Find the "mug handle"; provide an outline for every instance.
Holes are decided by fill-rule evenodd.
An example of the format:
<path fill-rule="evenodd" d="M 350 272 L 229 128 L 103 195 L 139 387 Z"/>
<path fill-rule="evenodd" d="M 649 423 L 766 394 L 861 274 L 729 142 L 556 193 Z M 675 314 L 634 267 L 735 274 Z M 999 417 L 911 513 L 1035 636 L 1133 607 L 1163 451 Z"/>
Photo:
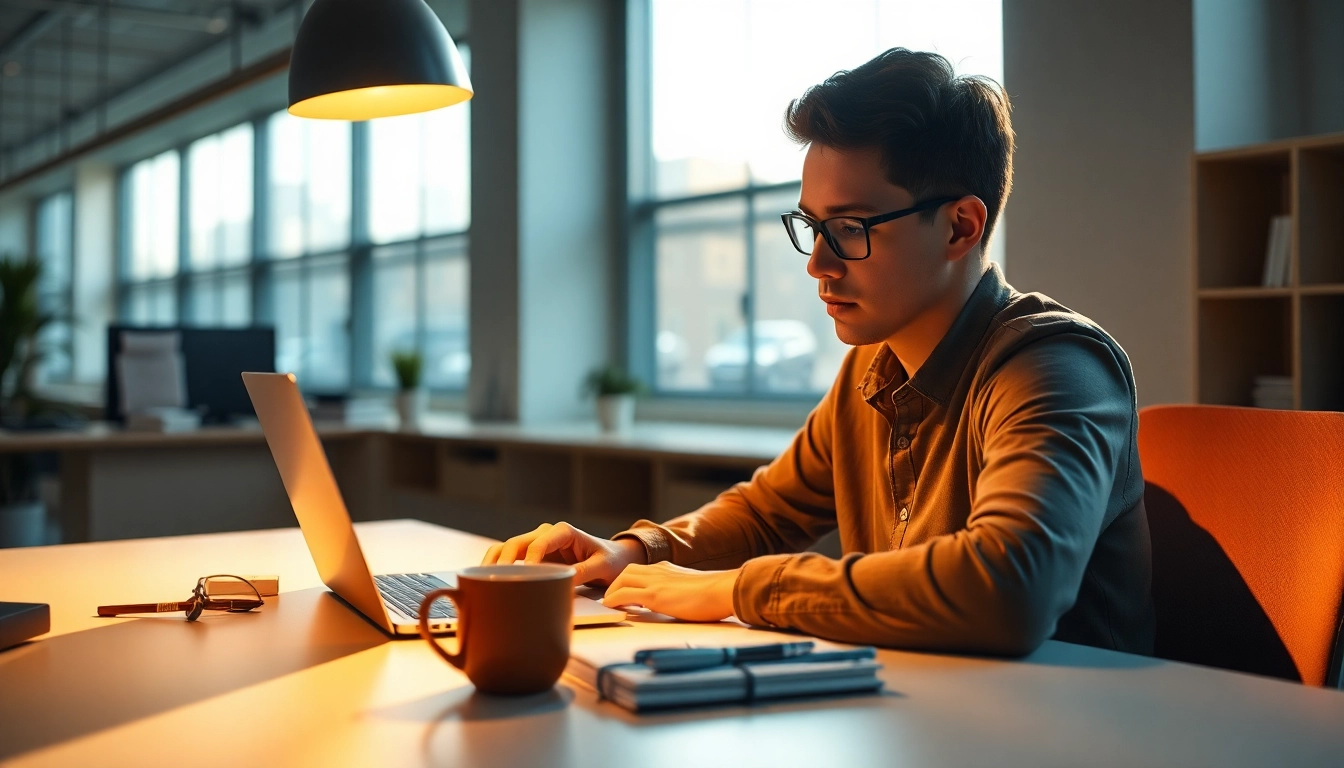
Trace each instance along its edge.
<path fill-rule="evenodd" d="M 466 657 L 466 644 L 464 635 L 458 631 L 459 649 L 458 654 L 450 654 L 439 644 L 430 631 L 428 623 L 431 605 L 440 598 L 447 598 L 458 606 L 459 624 L 459 631 L 461 626 L 460 620 L 461 614 L 460 593 L 458 589 L 448 588 L 440 588 L 426 594 L 420 606 L 420 615 L 418 625 L 419 633 L 444 660 L 460 670 L 464 669 Z"/>

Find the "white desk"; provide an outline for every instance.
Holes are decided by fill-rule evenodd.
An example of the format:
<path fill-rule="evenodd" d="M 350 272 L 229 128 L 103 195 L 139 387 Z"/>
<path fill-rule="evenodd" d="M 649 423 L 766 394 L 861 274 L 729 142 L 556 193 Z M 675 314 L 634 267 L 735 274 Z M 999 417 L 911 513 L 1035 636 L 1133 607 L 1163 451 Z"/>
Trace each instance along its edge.
<path fill-rule="evenodd" d="M 322 591 L 298 530 L 291 529 L 0 551 L 0 600 L 51 602 L 54 633 L 38 642 L 0 654 L 0 757 L 19 765 L 238 765 L 685 766 L 1190 765 L 1249 766 L 1339 765 L 1344 763 L 1344 693 L 1050 641 L 1024 661 L 883 651 L 885 694 L 636 716 L 562 683 L 553 693 L 513 700 L 476 696 L 463 676 L 443 663 L 418 641 L 391 641 Z M 257 614 L 212 617 L 190 625 L 178 618 L 98 619 L 92 615 L 98 603 L 179 598 L 200 575 L 217 571 L 278 572 L 284 594 Z M 422 570 L 473 564 L 490 541 L 420 522 L 394 521 L 360 525 L 361 540 L 375 571 Z M 581 632 L 640 632 L 659 644 L 657 624 Z"/>

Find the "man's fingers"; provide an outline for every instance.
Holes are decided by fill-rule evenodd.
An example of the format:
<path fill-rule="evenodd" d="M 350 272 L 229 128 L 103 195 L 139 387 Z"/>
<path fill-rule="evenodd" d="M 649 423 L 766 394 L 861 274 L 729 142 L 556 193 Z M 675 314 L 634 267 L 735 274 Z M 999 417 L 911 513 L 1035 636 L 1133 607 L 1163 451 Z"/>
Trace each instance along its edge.
<path fill-rule="evenodd" d="M 499 544 L 491 545 L 487 550 L 481 561 L 480 565 L 491 565 L 496 563 L 502 550 L 503 544 Z"/>
<path fill-rule="evenodd" d="M 607 607 L 616 608 L 626 606 L 637 605 L 648 607 L 651 594 L 645 588 L 624 587 L 617 589 L 609 589 L 602 600 L 602 604 Z"/>
<path fill-rule="evenodd" d="M 630 588 L 643 588 L 647 586 L 647 578 L 644 572 L 649 567 L 631 564 L 624 569 L 611 584 L 607 594 L 615 590 Z"/>
<path fill-rule="evenodd" d="M 574 583 L 580 585 L 595 581 L 607 581 L 610 564 L 605 553 L 599 551 L 584 560 L 573 565 L 576 571 Z"/>
<path fill-rule="evenodd" d="M 530 564 L 541 563 L 547 554 L 569 545 L 573 542 L 573 527 L 557 525 L 551 527 L 545 532 L 535 538 L 526 549 L 524 562 Z"/>
<path fill-rule="evenodd" d="M 542 534 L 552 526 L 544 524 L 531 532 L 508 539 L 503 545 L 498 562 L 502 564 L 511 564 L 521 558 L 534 539 Z"/>

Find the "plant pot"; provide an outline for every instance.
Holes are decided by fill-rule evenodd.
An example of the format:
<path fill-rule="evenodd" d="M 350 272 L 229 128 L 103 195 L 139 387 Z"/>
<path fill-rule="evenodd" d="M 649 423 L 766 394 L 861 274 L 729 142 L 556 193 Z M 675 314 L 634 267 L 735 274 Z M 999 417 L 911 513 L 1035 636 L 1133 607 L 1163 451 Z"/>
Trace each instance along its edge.
<path fill-rule="evenodd" d="M 621 433 L 630 431 L 633 425 L 635 405 L 635 396 L 630 393 L 620 395 L 605 395 L 597 397 L 597 410 L 598 420 L 602 431 L 609 433 Z"/>
<path fill-rule="evenodd" d="M 427 409 L 428 403 L 428 391 L 421 388 L 412 390 L 400 390 L 396 396 L 396 406 L 401 428 L 406 429 L 415 429 L 419 427 L 423 416 Z"/>

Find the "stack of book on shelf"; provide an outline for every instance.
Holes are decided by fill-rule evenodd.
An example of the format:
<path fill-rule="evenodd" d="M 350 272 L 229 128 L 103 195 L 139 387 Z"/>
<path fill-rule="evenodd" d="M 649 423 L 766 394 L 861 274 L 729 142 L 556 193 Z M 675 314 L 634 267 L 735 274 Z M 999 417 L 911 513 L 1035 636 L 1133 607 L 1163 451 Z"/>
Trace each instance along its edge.
<path fill-rule="evenodd" d="M 1252 399 L 1254 407 L 1288 410 L 1293 408 L 1293 379 L 1288 376 L 1255 376 Z"/>
<path fill-rule="evenodd" d="M 682 706 L 744 702 L 809 695 L 872 692 L 882 688 L 875 648 L 836 645 L 799 636 L 750 629 L 735 623 L 726 622 L 707 625 L 660 624 L 656 633 L 639 632 L 628 626 L 585 630 L 575 633 L 566 674 L 571 680 L 624 708 L 636 712 Z"/>
<path fill-rule="evenodd" d="M 1292 220 L 1290 215 L 1277 215 L 1272 217 L 1267 240 L 1262 283 L 1263 287 L 1284 287 L 1289 284 L 1290 274 L 1290 255 L 1292 236 Z"/>

